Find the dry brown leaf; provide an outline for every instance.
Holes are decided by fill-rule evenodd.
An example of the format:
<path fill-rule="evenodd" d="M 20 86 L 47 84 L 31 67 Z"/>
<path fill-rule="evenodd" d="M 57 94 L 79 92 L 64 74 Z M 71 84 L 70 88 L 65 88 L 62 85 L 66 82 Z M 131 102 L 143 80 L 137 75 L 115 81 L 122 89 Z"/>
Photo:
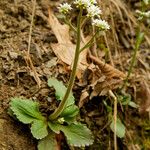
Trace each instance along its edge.
<path fill-rule="evenodd" d="M 103 62 L 99 59 L 91 55 L 89 57 L 97 64 L 102 72 L 106 77 L 108 79 L 113 79 L 111 78 L 117 79 L 121 79 L 122 80 L 127 76 L 125 74 L 117 69 L 116 69 L 110 65 Z"/>
<path fill-rule="evenodd" d="M 139 110 L 141 114 L 148 112 L 150 112 L 150 89 L 146 82 L 144 81 L 143 80 L 140 84 L 140 87 L 137 97 L 141 102 L 140 103 L 140 109 Z"/>
<path fill-rule="evenodd" d="M 85 90 L 83 91 L 82 91 L 79 102 L 78 106 L 80 107 L 78 108 L 81 108 L 87 100 L 88 96 L 89 98 L 89 93 Z"/>
<path fill-rule="evenodd" d="M 116 69 L 110 65 L 103 62 L 97 58 L 93 56 L 89 55 L 89 56 L 93 61 L 95 64 L 95 65 L 93 64 L 89 65 L 88 70 L 89 68 L 89 74 L 88 81 L 89 79 L 89 84 L 83 91 L 83 96 L 82 94 L 80 100 L 79 104 L 81 108 L 83 105 L 83 104 L 87 102 L 87 92 L 88 94 L 89 92 L 89 99 L 91 99 L 96 96 L 107 95 L 109 90 L 113 90 L 118 88 L 122 83 L 126 76 L 125 75 L 125 74 L 120 71 Z M 91 87 L 92 88 L 92 92 L 90 94 L 89 91 L 91 91 Z"/>
<path fill-rule="evenodd" d="M 49 9 L 49 23 L 53 32 L 55 35 L 58 41 L 58 43 L 52 43 L 51 46 L 53 50 L 57 57 L 65 63 L 71 66 L 73 63 L 74 56 L 75 52 L 75 49 L 76 45 L 71 42 L 70 37 L 69 30 L 69 26 L 64 24 L 65 25 L 60 24 L 60 23 L 56 17 L 51 9 Z M 86 58 L 87 54 L 87 50 L 83 50 L 85 51 L 81 52 L 79 59 L 78 70 L 82 70 L 81 71 L 85 70 L 87 66 L 87 62 Z M 83 44 L 85 43 L 81 42 L 81 46 L 85 45 Z M 83 39 L 82 41 L 84 41 Z"/>
<path fill-rule="evenodd" d="M 90 71 L 91 72 L 89 76 L 93 76 L 86 79 L 89 80 L 90 84 L 90 85 L 87 86 L 85 90 L 81 96 L 79 104 L 80 106 L 81 107 L 87 98 L 89 93 L 88 92 L 89 88 L 91 88 L 92 86 L 93 92 L 90 97 L 91 98 L 94 96 L 100 95 L 104 95 L 110 90 L 117 88 L 120 83 L 124 78 L 125 76 L 122 72 L 107 64 L 106 64 L 98 59 L 98 58 L 91 56 L 90 57 L 99 68 L 97 68 L 94 64 L 93 66 L 90 70 L 90 66 L 92 65 L 87 64 L 86 55 L 87 57 L 87 50 L 84 50 L 80 55 L 78 70 L 85 71 L 88 65 L 88 68 Z M 49 23 L 53 32 L 55 35 L 58 41 L 58 43 L 52 43 L 51 46 L 54 52 L 59 59 L 68 65 L 71 66 L 73 62 L 75 51 L 75 44 L 72 43 L 70 39 L 69 30 L 69 29 L 68 25 L 62 25 L 55 16 L 52 10 L 50 8 L 49 10 Z M 83 46 L 87 41 L 87 39 L 85 39 L 82 35 L 82 40 L 81 45 Z M 93 71 L 92 69 L 93 67 Z"/>
<path fill-rule="evenodd" d="M 25 54 L 24 58 L 28 67 L 29 67 L 31 71 L 30 74 L 31 72 L 35 80 L 36 81 L 39 88 L 41 87 L 41 81 L 39 77 L 39 75 L 36 70 L 33 64 L 30 56 L 28 52 L 25 52 Z"/>
<path fill-rule="evenodd" d="M 94 84 L 93 88 L 93 92 L 91 94 L 90 98 L 91 98 L 98 95 L 105 95 L 107 94 L 109 90 L 113 90 L 119 87 L 122 82 L 125 78 L 126 77 L 125 74 L 117 69 L 116 69 L 110 65 L 103 62 L 99 59 L 95 57 L 90 55 L 90 57 L 99 68 L 101 70 L 101 74 L 99 74 L 99 78 L 96 82 L 96 84 Z M 96 74 L 95 72 L 94 77 Z M 98 72 L 97 70 L 96 72 Z"/>

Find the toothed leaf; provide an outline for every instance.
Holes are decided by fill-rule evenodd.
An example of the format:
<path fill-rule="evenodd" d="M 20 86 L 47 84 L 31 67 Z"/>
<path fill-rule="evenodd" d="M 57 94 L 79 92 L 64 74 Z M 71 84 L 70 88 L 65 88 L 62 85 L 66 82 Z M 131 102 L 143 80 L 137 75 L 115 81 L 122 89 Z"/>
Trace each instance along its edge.
<path fill-rule="evenodd" d="M 36 120 L 32 123 L 31 128 L 31 132 L 33 136 L 37 139 L 41 139 L 47 136 L 48 134 L 47 125 L 46 121 L 40 120 Z"/>
<path fill-rule="evenodd" d="M 56 95 L 57 100 L 62 100 L 64 96 L 67 89 L 62 82 L 57 80 L 58 79 L 53 78 L 49 78 L 51 79 L 48 79 L 48 86 L 50 87 L 54 87 L 55 91 L 56 91 L 55 95 Z M 72 92 L 71 92 L 68 98 L 68 101 L 66 107 L 70 105 L 74 104 L 75 100 L 73 96 Z"/>
<path fill-rule="evenodd" d="M 66 107 L 62 113 L 61 113 L 60 117 L 72 117 L 76 116 L 79 112 L 79 108 L 75 105 L 71 105 L 67 107 Z"/>
<path fill-rule="evenodd" d="M 80 147 L 87 146 L 93 144 L 94 141 L 93 138 L 91 131 L 84 125 L 82 124 L 75 124 L 71 123 L 73 124 L 67 126 L 55 123 L 53 123 L 49 122 L 48 124 L 51 130 L 58 134 L 60 131 L 61 130 L 63 132 L 67 139 L 68 144 L 72 146 Z"/>
<path fill-rule="evenodd" d="M 119 120 L 121 119 L 117 119 L 116 124 L 116 134 L 119 138 L 123 138 L 125 135 L 125 128 L 124 124 Z M 114 119 L 110 125 L 111 130 L 114 132 Z"/>
<path fill-rule="evenodd" d="M 38 142 L 38 150 L 56 150 L 57 148 L 57 142 L 55 137 L 55 133 L 52 133 L 52 131 L 49 135 L 42 139 Z"/>
<path fill-rule="evenodd" d="M 93 137 L 91 132 L 85 125 L 81 124 L 72 124 L 68 126 L 62 126 L 60 130 L 64 133 L 67 139 L 68 144 L 72 145 L 73 146 L 79 147 L 88 146 L 94 143 Z"/>
<path fill-rule="evenodd" d="M 37 119 L 43 120 L 45 118 L 42 115 L 39 110 L 39 106 L 37 102 L 34 102 L 31 100 L 19 98 L 12 98 L 10 104 L 10 108 L 13 112 L 16 115 L 17 119 L 26 124 L 30 123 Z"/>
<path fill-rule="evenodd" d="M 139 107 L 135 102 L 131 101 L 129 102 L 129 106 L 130 106 L 134 108 L 138 108 Z"/>
<path fill-rule="evenodd" d="M 49 128 L 54 132 L 58 134 L 60 133 L 61 125 L 57 124 L 59 123 L 54 123 L 49 121 L 48 124 Z"/>
<path fill-rule="evenodd" d="M 79 108 L 75 105 L 71 105 L 67 107 L 66 107 L 62 113 L 61 113 L 60 117 L 63 117 L 66 123 L 67 121 L 68 124 L 73 123 L 76 121 L 76 116 L 77 116 L 79 112 Z"/>

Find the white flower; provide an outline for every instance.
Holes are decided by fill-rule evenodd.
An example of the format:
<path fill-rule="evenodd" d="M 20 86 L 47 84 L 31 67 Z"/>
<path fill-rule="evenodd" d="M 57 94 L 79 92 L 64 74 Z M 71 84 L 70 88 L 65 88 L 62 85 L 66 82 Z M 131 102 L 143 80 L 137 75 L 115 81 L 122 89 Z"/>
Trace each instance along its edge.
<path fill-rule="evenodd" d="M 148 12 L 145 12 L 145 17 L 148 17 L 146 18 L 150 17 L 150 11 L 146 11 Z"/>
<path fill-rule="evenodd" d="M 94 19 L 92 23 L 92 25 L 93 25 L 99 28 L 100 29 L 105 30 L 110 29 L 110 27 L 108 23 L 104 20 L 98 19 Z"/>
<path fill-rule="evenodd" d="M 75 0 L 74 4 L 78 5 L 77 6 L 77 7 L 84 6 L 86 9 L 90 4 L 91 6 L 91 0 Z"/>
<path fill-rule="evenodd" d="M 95 0 L 90 0 L 91 4 L 97 4 L 97 1 Z"/>
<path fill-rule="evenodd" d="M 144 0 L 142 1 L 146 4 L 144 5 L 148 5 L 150 2 L 150 0 Z"/>
<path fill-rule="evenodd" d="M 87 12 L 88 12 L 87 16 L 90 17 L 92 17 L 99 16 L 102 12 L 99 7 L 94 5 L 89 5 L 91 6 L 87 7 Z"/>
<path fill-rule="evenodd" d="M 150 18 L 150 11 L 145 12 L 139 11 L 141 10 L 136 10 L 136 14 L 137 12 L 139 14 L 139 18 L 138 19 L 140 20 L 144 18 L 142 17 Z"/>
<path fill-rule="evenodd" d="M 69 12 L 72 8 L 70 4 L 66 3 L 62 4 L 60 4 L 59 8 L 58 6 L 59 12 L 60 12 L 65 14 Z"/>

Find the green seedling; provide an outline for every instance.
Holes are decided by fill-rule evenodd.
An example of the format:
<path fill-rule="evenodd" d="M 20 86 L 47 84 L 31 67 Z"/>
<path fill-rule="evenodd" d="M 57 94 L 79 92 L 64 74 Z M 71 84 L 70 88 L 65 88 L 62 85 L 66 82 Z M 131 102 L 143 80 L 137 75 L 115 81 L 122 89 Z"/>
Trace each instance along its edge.
<path fill-rule="evenodd" d="M 72 70 L 68 84 L 66 89 L 63 83 L 53 78 L 48 80 L 48 86 L 55 88 L 56 99 L 60 100 L 60 104 L 53 113 L 46 117 L 39 111 L 39 103 L 31 100 L 18 98 L 16 97 L 11 99 L 10 106 L 11 110 L 18 120 L 26 124 L 31 124 L 31 132 L 34 137 L 39 140 L 38 147 L 39 150 L 55 150 L 57 146 L 57 142 L 55 136 L 57 134 L 63 132 L 69 145 L 74 146 L 82 147 L 87 146 L 93 143 L 93 137 L 91 131 L 83 124 L 77 122 L 76 117 L 79 112 L 79 108 L 75 104 L 75 100 L 72 93 L 72 88 L 75 80 L 79 57 L 80 53 L 84 50 L 92 45 L 94 40 L 100 31 L 104 31 L 110 28 L 108 24 L 105 20 L 100 20 L 101 11 L 97 5 L 96 7 L 96 0 L 75 0 L 73 4 L 79 12 L 77 19 L 77 25 L 75 28 L 70 21 L 69 14 L 73 8 L 68 3 L 60 4 L 59 10 L 63 15 L 64 19 L 70 27 L 75 33 L 77 38 L 74 60 Z M 85 24 L 86 20 L 91 20 L 93 26 L 95 26 L 96 32 L 86 44 L 81 48 L 81 29 L 83 28 L 83 24 Z"/>
<path fill-rule="evenodd" d="M 150 0 L 144 0 L 142 1 L 141 2 L 141 10 L 137 10 L 136 12 L 138 16 L 138 23 L 136 36 L 135 45 L 134 47 L 132 56 L 130 65 L 128 71 L 126 78 L 124 81 L 124 83 L 121 89 L 125 89 L 125 87 L 126 87 L 131 74 L 136 63 L 137 54 L 139 50 L 143 40 L 145 36 L 145 32 L 143 31 L 142 31 L 141 27 L 143 26 L 143 22 L 145 18 L 147 21 L 148 27 L 150 27 L 150 10 L 146 11 L 148 9 L 150 2 Z"/>
<path fill-rule="evenodd" d="M 116 125 L 116 133 L 117 137 L 122 138 L 125 136 L 125 126 L 124 125 L 119 118 L 117 118 Z M 114 124 L 114 119 L 112 119 L 112 121 L 110 125 L 111 130 L 114 132 L 114 128 L 115 122 Z"/>
<path fill-rule="evenodd" d="M 125 136 L 125 127 L 123 123 L 121 121 L 119 117 L 120 116 L 117 116 L 116 127 L 116 135 L 117 137 L 122 138 Z M 112 111 L 113 113 L 112 107 L 109 106 L 105 100 L 104 102 L 103 102 L 107 110 L 108 114 L 108 119 L 110 122 L 110 128 L 112 131 L 113 133 L 114 131 L 115 122 L 114 124 L 114 118 L 112 114 L 113 114 Z"/>
<path fill-rule="evenodd" d="M 132 102 L 131 95 L 117 95 L 118 99 L 118 100 L 121 104 L 121 105 L 125 106 L 129 106 L 133 108 L 138 108 L 139 107 L 133 100 Z"/>
<path fill-rule="evenodd" d="M 125 95 L 121 94 L 123 95 L 119 94 L 121 95 L 117 95 L 117 99 L 119 103 L 123 106 L 129 106 L 133 108 L 137 108 L 139 107 L 136 103 L 132 101 L 131 97 L 132 96 L 128 94 L 127 96 L 127 94 Z M 116 133 L 117 137 L 122 138 L 125 136 L 125 127 L 123 123 L 122 123 L 120 118 L 118 117 L 120 116 L 117 116 L 116 127 Z M 114 118 L 112 114 L 113 111 L 112 107 L 107 104 L 106 100 L 104 101 L 103 102 L 107 110 L 108 115 L 108 119 L 110 122 L 110 128 L 114 133 Z"/>

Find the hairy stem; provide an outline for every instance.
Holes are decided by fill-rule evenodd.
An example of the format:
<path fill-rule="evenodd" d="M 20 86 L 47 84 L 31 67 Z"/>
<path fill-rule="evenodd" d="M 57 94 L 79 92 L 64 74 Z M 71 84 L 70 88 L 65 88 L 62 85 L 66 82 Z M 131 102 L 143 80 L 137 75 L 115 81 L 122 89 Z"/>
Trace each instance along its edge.
<path fill-rule="evenodd" d="M 122 87 L 123 90 L 125 88 L 129 78 L 131 74 L 135 63 L 138 50 L 143 39 L 144 35 L 144 33 L 139 31 L 138 32 L 136 42 L 133 55 L 132 57 L 131 64 L 129 68 L 127 76 Z"/>
<path fill-rule="evenodd" d="M 114 150 L 117 150 L 117 137 L 116 132 L 117 128 L 116 123 L 117 125 L 117 98 L 111 90 L 109 90 L 109 94 L 114 100 L 114 119 L 113 117 L 114 121 Z"/>
<path fill-rule="evenodd" d="M 94 39 L 99 32 L 97 31 L 92 37 L 85 45 L 86 46 L 83 46 L 80 50 L 81 53 L 83 50 L 87 48 L 93 43 Z"/>
<path fill-rule="evenodd" d="M 33 7 L 31 19 L 30 29 L 29 34 L 28 47 L 28 54 L 30 54 L 31 40 L 32 36 L 31 36 L 34 22 L 34 18 L 36 6 L 36 0 L 34 0 L 33 3 Z"/>
<path fill-rule="evenodd" d="M 75 32 L 77 32 L 76 28 L 72 25 L 71 21 L 67 19 L 64 20 L 67 25 L 69 25 L 70 28 Z"/>
<path fill-rule="evenodd" d="M 77 22 L 77 41 L 75 55 L 74 59 L 73 70 L 72 70 L 68 85 L 66 92 L 63 99 L 58 107 L 49 117 L 50 120 L 53 120 L 59 117 L 60 113 L 61 114 L 65 107 L 67 103 L 67 100 L 72 89 L 76 75 L 76 72 L 79 58 L 80 50 L 81 34 L 81 23 L 82 11 L 83 11 L 81 7 Z"/>

